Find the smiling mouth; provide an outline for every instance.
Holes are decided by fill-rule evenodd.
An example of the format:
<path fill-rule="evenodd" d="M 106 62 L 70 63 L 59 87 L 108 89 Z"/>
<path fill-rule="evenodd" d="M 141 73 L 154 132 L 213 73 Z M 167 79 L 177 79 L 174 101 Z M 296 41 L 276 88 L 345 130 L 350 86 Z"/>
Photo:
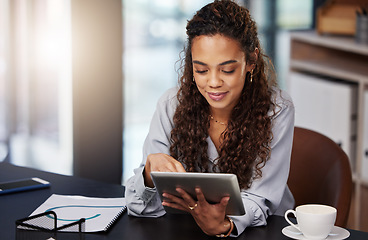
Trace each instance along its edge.
<path fill-rule="evenodd" d="M 215 101 L 219 101 L 223 99 L 227 94 L 227 92 L 221 92 L 217 93 L 207 92 L 208 95 L 210 99 L 214 100 Z"/>

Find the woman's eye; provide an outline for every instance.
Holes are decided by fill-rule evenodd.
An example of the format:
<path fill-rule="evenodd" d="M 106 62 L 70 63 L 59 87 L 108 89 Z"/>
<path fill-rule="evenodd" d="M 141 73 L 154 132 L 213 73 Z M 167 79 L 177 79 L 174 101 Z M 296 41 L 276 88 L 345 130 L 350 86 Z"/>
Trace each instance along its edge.
<path fill-rule="evenodd" d="M 196 73 L 201 74 L 206 73 L 208 71 L 206 70 L 196 70 Z"/>
<path fill-rule="evenodd" d="M 227 70 L 221 70 L 226 74 L 231 74 L 235 72 L 235 70 L 225 71 Z"/>

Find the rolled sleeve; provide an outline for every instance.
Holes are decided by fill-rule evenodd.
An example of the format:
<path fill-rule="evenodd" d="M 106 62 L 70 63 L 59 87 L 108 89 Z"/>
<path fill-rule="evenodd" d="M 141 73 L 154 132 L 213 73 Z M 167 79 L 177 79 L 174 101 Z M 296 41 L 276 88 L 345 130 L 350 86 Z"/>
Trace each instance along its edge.
<path fill-rule="evenodd" d="M 144 185 L 144 179 L 142 174 L 144 167 L 139 167 L 136 172 L 140 172 L 140 174 L 138 173 L 129 179 L 126 185 L 126 190 L 125 195 L 127 204 L 128 214 L 132 216 L 153 217 L 157 217 L 164 216 L 165 212 L 162 206 L 156 190 L 155 188 L 149 188 Z"/>
<path fill-rule="evenodd" d="M 247 227 L 252 226 L 262 226 L 267 224 L 267 218 L 259 204 L 253 199 L 250 195 L 243 192 L 242 193 L 242 197 L 245 210 L 245 214 L 241 216 L 230 216 L 234 222 L 237 232 L 230 235 L 232 237 L 236 237 L 240 235 Z"/>

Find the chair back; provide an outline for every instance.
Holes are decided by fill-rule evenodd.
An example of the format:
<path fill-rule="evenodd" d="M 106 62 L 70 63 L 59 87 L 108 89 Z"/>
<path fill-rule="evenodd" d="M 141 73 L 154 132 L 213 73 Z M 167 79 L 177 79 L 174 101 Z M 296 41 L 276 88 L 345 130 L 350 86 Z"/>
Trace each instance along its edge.
<path fill-rule="evenodd" d="M 299 127 L 294 127 L 294 133 L 293 148 L 292 148 L 290 172 L 288 181 L 288 185 L 295 198 L 295 206 L 306 204 L 323 204 L 332 206 L 337 209 L 337 216 L 335 225 L 342 227 L 346 227 L 349 214 L 352 190 L 352 176 L 349 159 L 343 150 L 333 141 L 320 133 Z"/>

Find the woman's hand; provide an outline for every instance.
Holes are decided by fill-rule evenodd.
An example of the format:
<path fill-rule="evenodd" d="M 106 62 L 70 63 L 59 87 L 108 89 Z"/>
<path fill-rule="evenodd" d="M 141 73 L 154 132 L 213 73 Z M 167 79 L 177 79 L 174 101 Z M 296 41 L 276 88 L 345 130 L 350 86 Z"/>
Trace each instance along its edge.
<path fill-rule="evenodd" d="M 218 234 L 226 233 L 231 229 L 231 224 L 229 220 L 225 218 L 225 213 L 230 197 L 223 197 L 219 203 L 215 204 L 209 204 L 205 198 L 200 188 L 195 189 L 198 201 L 197 202 L 187 193 L 183 190 L 177 187 L 177 191 L 181 196 L 182 198 L 177 197 L 170 194 L 164 193 L 163 197 L 169 200 L 164 200 L 163 205 L 166 206 L 182 210 L 190 213 L 193 217 L 198 225 L 202 230 L 205 233 L 212 236 Z"/>
<path fill-rule="evenodd" d="M 152 154 L 148 155 L 147 160 L 145 165 L 144 174 L 145 185 L 152 188 L 154 187 L 153 181 L 152 181 L 150 173 L 154 171 L 161 172 L 186 172 L 183 166 L 180 162 L 176 160 L 172 157 L 166 154 L 158 153 L 156 154 Z"/>

